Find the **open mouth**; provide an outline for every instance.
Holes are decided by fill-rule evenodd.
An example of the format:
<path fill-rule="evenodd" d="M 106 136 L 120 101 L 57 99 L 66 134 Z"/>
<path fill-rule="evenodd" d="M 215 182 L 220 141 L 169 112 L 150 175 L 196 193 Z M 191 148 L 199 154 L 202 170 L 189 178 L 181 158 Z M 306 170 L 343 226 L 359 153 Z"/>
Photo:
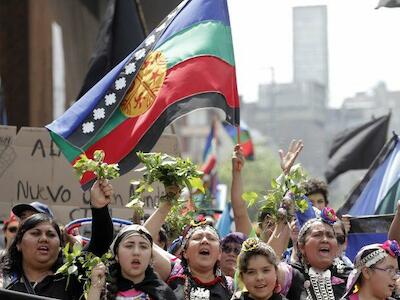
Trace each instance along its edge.
<path fill-rule="evenodd" d="M 200 249 L 199 253 L 200 255 L 209 256 L 210 255 L 210 251 L 207 249 Z"/>
<path fill-rule="evenodd" d="M 330 248 L 327 246 L 323 246 L 319 248 L 319 252 L 320 254 L 326 256 L 324 255 L 329 255 L 330 253 Z"/>
<path fill-rule="evenodd" d="M 49 247 L 47 246 L 41 246 L 36 249 L 40 252 L 39 253 L 43 254 L 47 254 L 49 251 Z"/>
<path fill-rule="evenodd" d="M 141 266 L 139 265 L 141 264 L 139 259 L 134 259 L 131 261 L 131 265 L 135 267 Z"/>

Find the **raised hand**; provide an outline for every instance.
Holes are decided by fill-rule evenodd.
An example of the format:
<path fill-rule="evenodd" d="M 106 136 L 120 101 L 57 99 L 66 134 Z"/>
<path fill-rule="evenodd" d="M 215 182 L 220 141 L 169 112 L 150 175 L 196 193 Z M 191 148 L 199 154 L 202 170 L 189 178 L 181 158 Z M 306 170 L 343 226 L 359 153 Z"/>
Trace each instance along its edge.
<path fill-rule="evenodd" d="M 100 208 L 104 207 L 110 203 L 111 201 L 111 197 L 114 193 L 112 185 L 110 184 L 108 180 L 104 179 L 98 179 L 94 184 L 91 189 L 90 194 L 91 192 L 91 205 L 96 208 Z"/>
<path fill-rule="evenodd" d="M 95 266 L 92 270 L 90 277 L 91 281 L 91 286 L 89 290 L 87 300 L 96 300 L 100 299 L 101 292 L 105 285 L 106 273 L 106 266 L 101 262 Z"/>
<path fill-rule="evenodd" d="M 240 144 L 236 144 L 238 145 L 235 145 L 234 150 L 232 157 L 232 171 L 240 172 L 242 168 L 244 165 L 245 161 L 243 153 L 243 150 Z"/>
<path fill-rule="evenodd" d="M 170 202 L 179 198 L 181 191 L 180 187 L 177 185 L 170 185 L 165 187 L 165 200 L 170 201 Z"/>
<path fill-rule="evenodd" d="M 285 173 L 283 174 L 288 174 L 296 159 L 303 148 L 304 146 L 302 140 L 297 140 L 293 139 L 290 144 L 287 153 L 285 153 L 283 149 L 279 150 L 281 170 Z"/>

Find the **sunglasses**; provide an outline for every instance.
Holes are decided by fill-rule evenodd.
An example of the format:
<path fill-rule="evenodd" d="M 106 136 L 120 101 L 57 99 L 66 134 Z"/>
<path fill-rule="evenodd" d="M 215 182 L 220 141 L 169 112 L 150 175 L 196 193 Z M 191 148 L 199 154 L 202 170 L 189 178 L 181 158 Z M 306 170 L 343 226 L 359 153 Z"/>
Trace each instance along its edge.
<path fill-rule="evenodd" d="M 11 233 L 16 233 L 18 229 L 18 227 L 14 226 L 12 227 L 7 227 L 7 230 Z"/>
<path fill-rule="evenodd" d="M 338 244 L 343 245 L 345 243 L 346 239 L 347 238 L 343 235 L 337 235 L 336 237 Z"/>
<path fill-rule="evenodd" d="M 232 252 L 236 255 L 240 255 L 239 254 L 241 250 L 241 248 L 239 247 L 233 247 L 227 246 L 223 246 L 222 249 L 223 252 L 228 254 Z"/>

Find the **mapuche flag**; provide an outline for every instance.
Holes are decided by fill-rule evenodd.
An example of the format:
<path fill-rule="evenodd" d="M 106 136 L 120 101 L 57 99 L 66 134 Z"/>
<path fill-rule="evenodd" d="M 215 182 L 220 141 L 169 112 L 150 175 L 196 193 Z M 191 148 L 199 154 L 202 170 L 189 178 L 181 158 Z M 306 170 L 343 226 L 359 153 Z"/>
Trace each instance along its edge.
<path fill-rule="evenodd" d="M 183 2 L 165 18 L 157 28 L 144 40 L 140 46 L 115 67 L 62 115 L 46 127 L 50 130 L 50 135 L 72 165 L 84 151 L 88 157 L 92 157 L 95 150 L 102 149 L 106 152 L 105 162 L 110 163 L 119 163 L 122 175 L 138 165 L 137 151 L 150 151 L 162 133 L 164 128 L 177 118 L 195 109 L 212 107 L 222 109 L 226 114 L 226 120 L 233 125 L 239 125 L 239 99 L 237 91 L 234 57 L 228 9 L 226 0 L 193 0 Z M 94 180 L 94 174 L 87 173 L 81 180 L 82 188 L 87 189 Z"/>
<path fill-rule="evenodd" d="M 253 143 L 248 126 L 243 122 L 241 122 L 240 129 L 240 139 L 238 139 L 238 132 L 237 127 L 232 126 L 228 123 L 224 122 L 223 126 L 226 131 L 229 135 L 235 144 L 238 144 L 239 140 L 242 147 L 245 159 L 250 160 L 254 160 L 254 148 Z"/>

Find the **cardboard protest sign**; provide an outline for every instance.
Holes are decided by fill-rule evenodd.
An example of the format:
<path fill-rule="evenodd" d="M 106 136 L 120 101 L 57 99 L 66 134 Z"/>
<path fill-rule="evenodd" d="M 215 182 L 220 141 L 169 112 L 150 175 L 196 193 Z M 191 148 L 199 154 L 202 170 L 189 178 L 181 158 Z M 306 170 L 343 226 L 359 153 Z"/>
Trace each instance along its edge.
<path fill-rule="evenodd" d="M 2 193 L 0 200 L 0 218 L 5 219 L 9 213 L 9 208 L 18 203 L 28 203 L 34 201 L 40 201 L 50 206 L 54 211 L 57 218 L 60 222 L 66 223 L 73 219 L 90 216 L 90 191 L 83 192 L 80 187 L 78 179 L 69 163 L 60 152 L 56 145 L 52 142 L 46 128 L 22 127 L 16 134 L 16 127 L 8 126 L 0 126 L 0 189 Z M 139 179 L 142 174 L 132 171 L 112 181 L 115 192 L 111 206 L 113 216 L 121 218 L 131 216 L 132 210 L 123 207 L 129 202 L 129 198 L 133 191 L 134 187 L 130 185 L 130 181 Z M 154 148 L 153 152 L 163 152 L 175 156 L 179 155 L 176 135 L 163 134 Z M 162 186 L 155 186 L 153 193 L 145 195 L 145 211 L 150 213 L 158 202 L 159 197 L 165 192 Z"/>

